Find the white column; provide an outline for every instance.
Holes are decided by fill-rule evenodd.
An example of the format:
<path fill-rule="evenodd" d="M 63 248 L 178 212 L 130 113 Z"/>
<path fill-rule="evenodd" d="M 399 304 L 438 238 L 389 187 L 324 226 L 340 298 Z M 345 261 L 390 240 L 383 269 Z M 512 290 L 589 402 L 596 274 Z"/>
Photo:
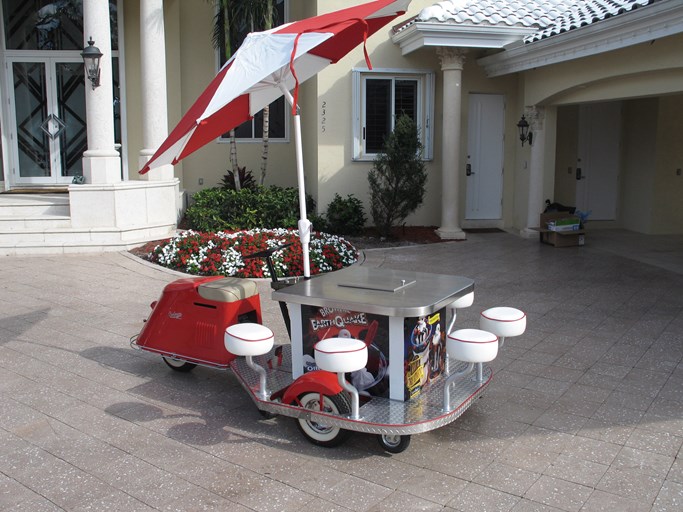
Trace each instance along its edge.
<path fill-rule="evenodd" d="M 112 60 L 109 2 L 101 0 L 83 0 L 84 47 L 88 46 L 87 41 L 91 36 L 103 55 L 101 61 L 100 86 L 93 89 L 89 80 L 86 80 L 86 100 L 88 148 L 83 155 L 83 171 L 86 183 L 91 184 L 117 183 L 121 181 L 121 161 L 119 153 L 115 148 L 113 105 Z"/>
<path fill-rule="evenodd" d="M 538 236 L 538 232 L 532 229 L 539 227 L 540 215 L 544 209 L 544 200 L 543 196 L 544 184 L 544 177 L 545 129 L 545 109 L 542 107 L 525 107 L 525 116 L 530 124 L 529 131 L 532 135 L 532 143 L 530 149 L 529 178 L 528 188 L 529 194 L 528 199 L 526 227 L 523 229 L 521 235 L 529 237 Z"/>
<path fill-rule="evenodd" d="M 154 153 L 168 135 L 167 100 L 165 41 L 163 0 L 140 0 L 140 27 L 142 99 L 143 148 L 140 152 L 139 161 L 140 169 L 150 160 Z M 174 174 L 172 165 L 165 165 L 141 176 L 142 180 L 157 181 L 164 181 L 173 179 Z"/>
<path fill-rule="evenodd" d="M 438 48 L 437 53 L 440 59 L 443 73 L 443 119 L 442 142 L 442 203 L 441 226 L 435 231 L 443 239 L 465 239 L 466 235 L 460 227 L 459 212 L 459 181 L 461 117 L 462 82 L 462 72 L 465 60 L 465 51 L 457 48 Z"/>

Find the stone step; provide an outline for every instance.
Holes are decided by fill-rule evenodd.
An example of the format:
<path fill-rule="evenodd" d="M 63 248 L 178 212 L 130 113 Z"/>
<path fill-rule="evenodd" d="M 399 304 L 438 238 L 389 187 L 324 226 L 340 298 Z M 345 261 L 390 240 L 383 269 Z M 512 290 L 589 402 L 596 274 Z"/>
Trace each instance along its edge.
<path fill-rule="evenodd" d="M 0 218 L 25 218 L 45 215 L 60 216 L 70 216 L 69 198 L 69 194 L 0 194 Z"/>
<path fill-rule="evenodd" d="M 35 232 L 40 232 L 48 230 L 68 228 L 71 227 L 71 218 L 67 215 L 45 215 L 21 216 L 0 216 L 0 233 Z"/>
<path fill-rule="evenodd" d="M 158 240 L 172 236 L 175 232 L 175 225 L 160 224 L 128 229 L 112 228 L 75 228 L 67 227 L 59 228 L 37 229 L 5 230 L 0 227 L 0 256 L 8 256 L 38 254 L 65 254 L 91 252 L 124 251 L 140 245 L 150 240 Z"/>

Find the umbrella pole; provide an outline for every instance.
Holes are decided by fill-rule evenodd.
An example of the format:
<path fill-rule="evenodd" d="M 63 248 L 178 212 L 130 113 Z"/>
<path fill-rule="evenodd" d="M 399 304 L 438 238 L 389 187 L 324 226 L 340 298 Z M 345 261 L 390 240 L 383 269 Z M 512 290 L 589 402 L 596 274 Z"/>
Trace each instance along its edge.
<path fill-rule="evenodd" d="M 293 117 L 294 123 L 297 176 L 299 199 L 300 218 L 298 225 L 302 247 L 303 265 L 305 279 L 310 279 L 310 258 L 309 249 L 312 225 L 307 219 L 305 185 L 301 132 L 300 107 L 296 104 L 296 113 Z M 283 83 L 279 83 L 279 87 L 290 106 L 294 106 L 294 98 L 290 92 Z"/>
<path fill-rule="evenodd" d="M 303 161 L 301 133 L 301 124 L 299 110 L 297 105 L 297 112 L 294 116 L 294 124 L 296 155 L 297 177 L 299 196 L 300 219 L 298 225 L 302 247 L 304 274 L 305 279 L 310 279 L 310 261 L 309 248 L 312 226 L 312 224 L 307 220 L 305 187 Z"/>

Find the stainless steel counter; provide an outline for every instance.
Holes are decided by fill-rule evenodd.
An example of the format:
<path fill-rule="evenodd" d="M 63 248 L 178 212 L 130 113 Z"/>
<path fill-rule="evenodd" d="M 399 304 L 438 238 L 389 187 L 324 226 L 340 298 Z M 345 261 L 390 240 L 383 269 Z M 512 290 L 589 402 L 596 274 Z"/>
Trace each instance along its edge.
<path fill-rule="evenodd" d="M 428 315 L 444 307 L 474 289 L 474 281 L 465 277 L 357 266 L 353 266 L 339 271 L 322 275 L 273 292 L 272 296 L 274 300 L 297 304 L 304 304 L 384 315 L 390 317 L 411 317 Z"/>

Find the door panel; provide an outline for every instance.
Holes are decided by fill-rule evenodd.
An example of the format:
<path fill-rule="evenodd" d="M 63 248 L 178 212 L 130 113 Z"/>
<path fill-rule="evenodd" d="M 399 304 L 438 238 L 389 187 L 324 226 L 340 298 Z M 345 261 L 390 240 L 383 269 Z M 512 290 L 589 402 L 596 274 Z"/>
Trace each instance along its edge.
<path fill-rule="evenodd" d="M 582 105 L 580 109 L 579 128 L 579 161 L 577 162 L 576 207 L 583 212 L 591 211 L 589 220 L 615 220 L 617 216 L 617 196 L 620 160 L 621 114 L 621 102 L 609 102 L 607 103 Z"/>
<path fill-rule="evenodd" d="M 59 137 L 60 173 L 62 177 L 71 177 L 77 175 L 82 175 L 82 156 L 87 148 L 87 136 L 85 102 L 85 87 L 83 62 L 58 62 L 55 69 L 56 83 L 57 114 L 66 127 Z"/>
<path fill-rule="evenodd" d="M 51 176 L 51 149 L 50 138 L 43 128 L 48 120 L 48 112 L 46 66 L 45 62 L 12 62 L 15 121 L 16 131 L 15 135 L 17 159 L 19 170 L 19 178 L 45 178 Z"/>
<path fill-rule="evenodd" d="M 37 58 L 13 61 L 11 66 L 13 82 L 13 100 L 16 131 L 11 137 L 17 166 L 17 183 L 46 184 L 69 183 L 74 175 L 82 175 L 82 154 L 87 148 L 87 141 L 84 74 L 82 61 L 77 60 L 50 58 Z"/>
<path fill-rule="evenodd" d="M 504 99 L 502 95 L 470 94 L 469 99 L 468 142 L 466 212 L 466 220 L 502 219 L 502 213 L 504 128 Z"/>

